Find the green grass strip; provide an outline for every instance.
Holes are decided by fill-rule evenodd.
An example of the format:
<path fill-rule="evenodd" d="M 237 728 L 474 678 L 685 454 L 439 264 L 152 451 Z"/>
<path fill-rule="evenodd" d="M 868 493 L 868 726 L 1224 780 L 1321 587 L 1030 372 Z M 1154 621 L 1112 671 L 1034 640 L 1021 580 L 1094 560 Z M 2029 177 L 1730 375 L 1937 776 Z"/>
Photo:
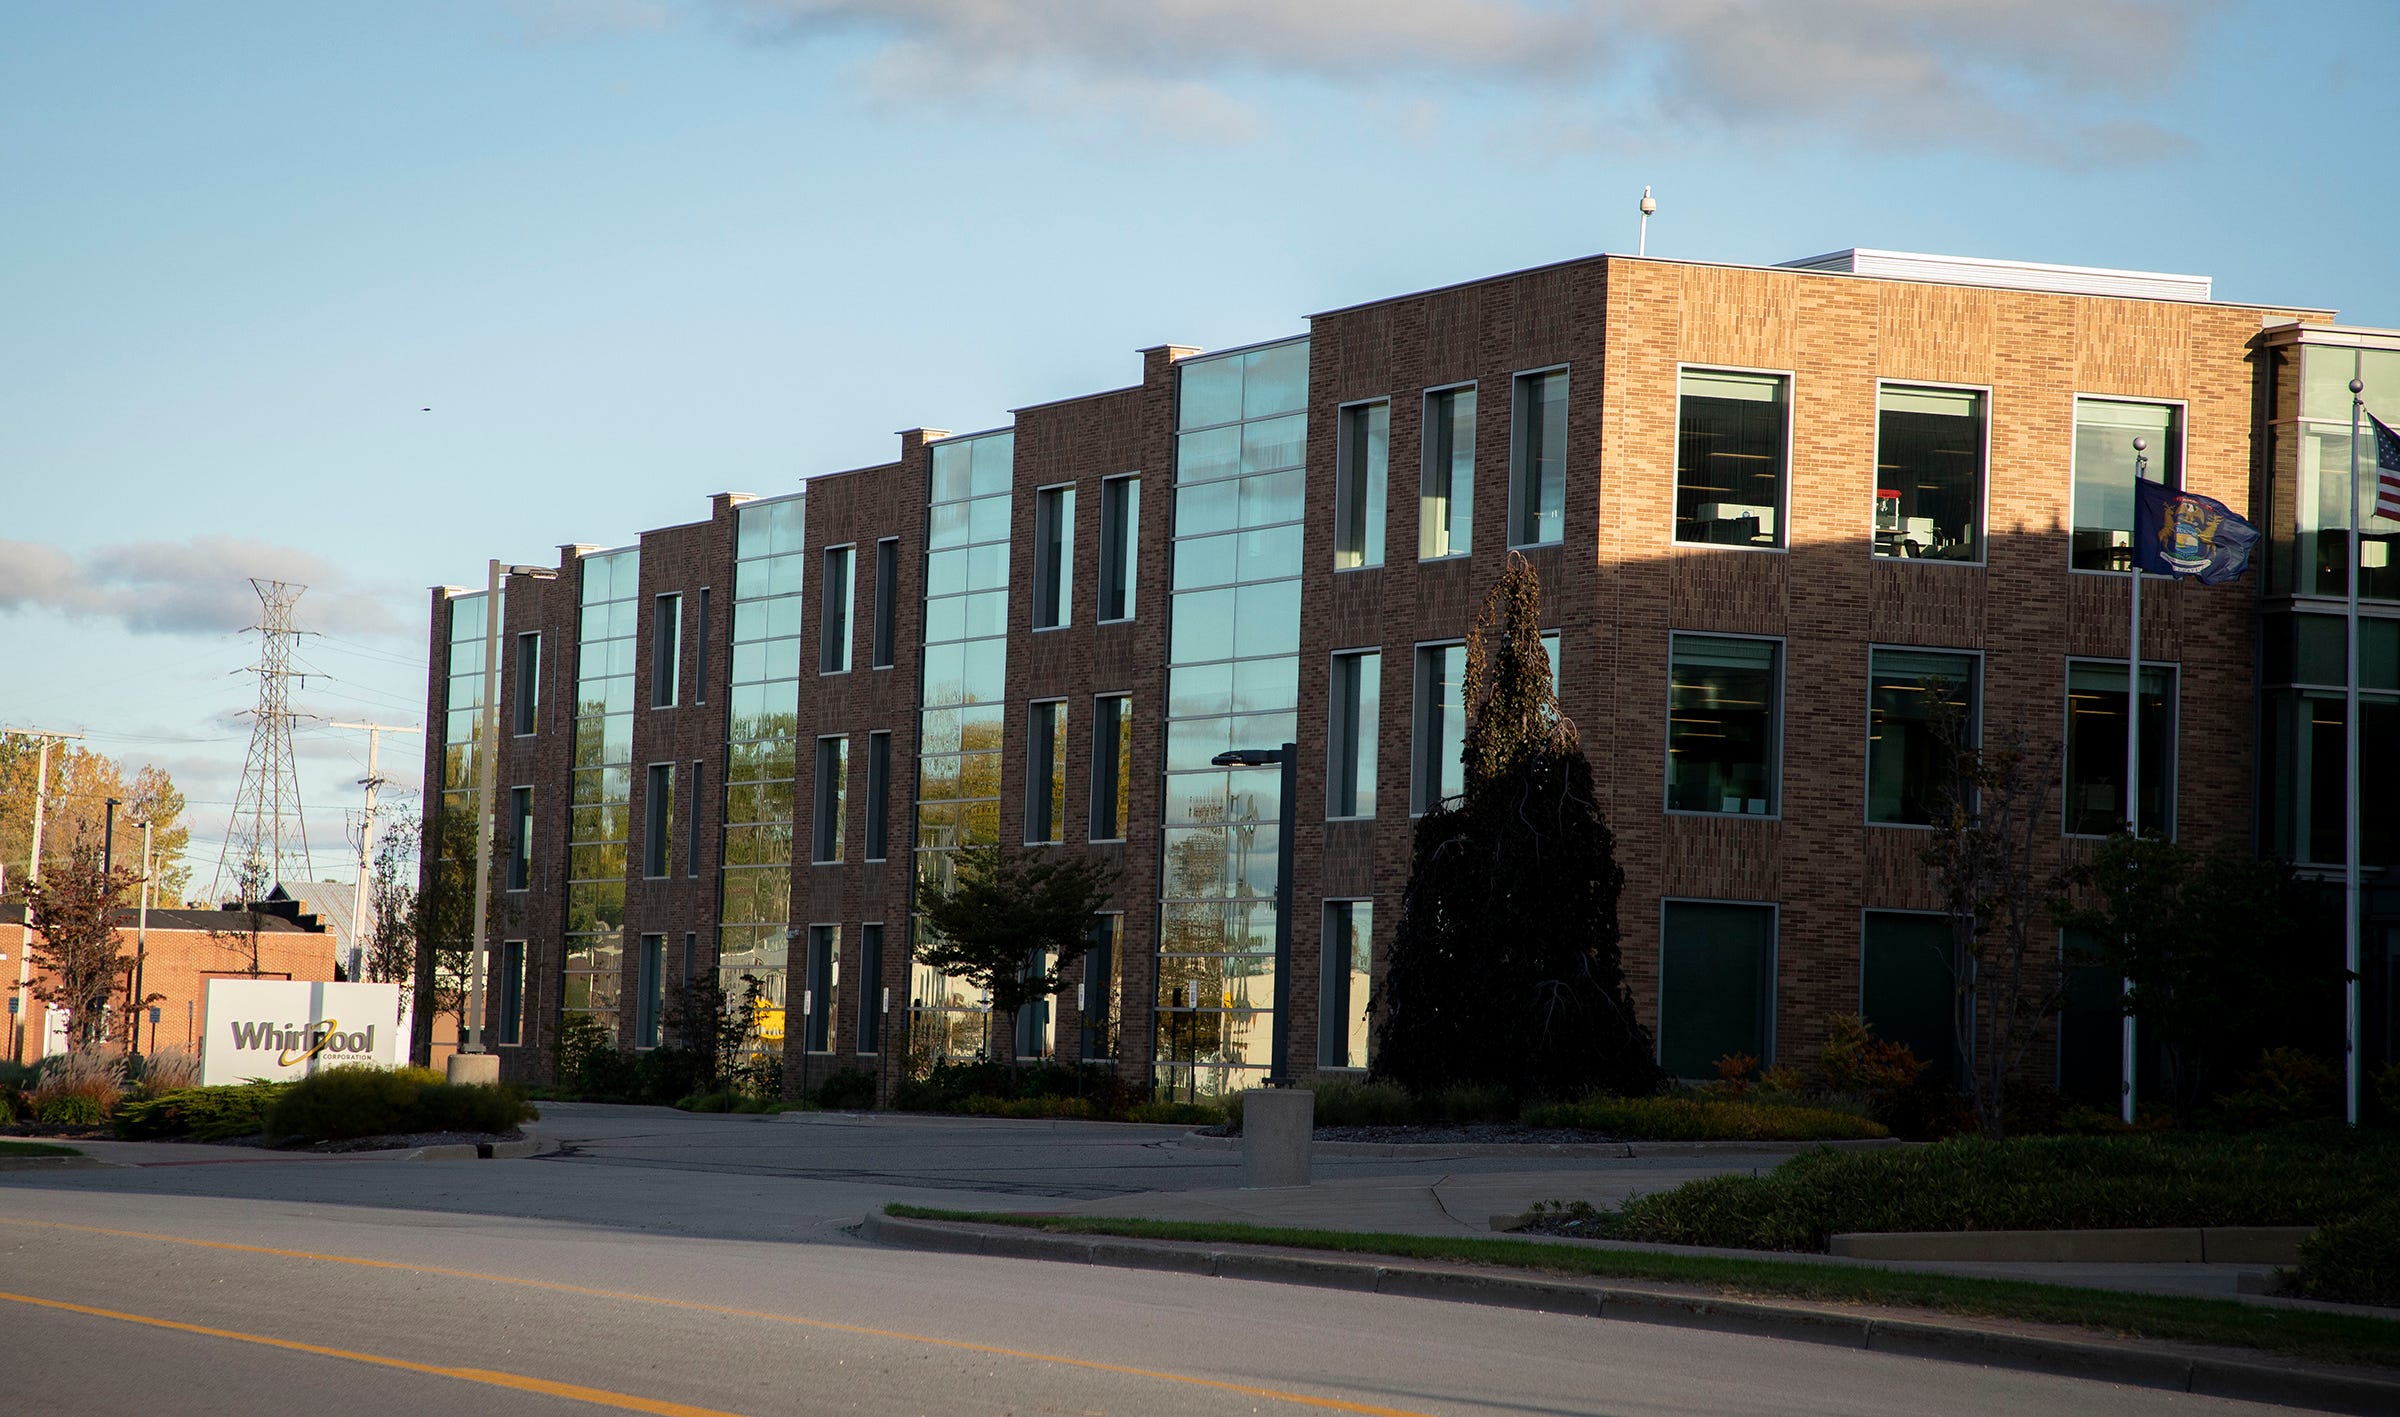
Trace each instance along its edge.
<path fill-rule="evenodd" d="M 1275 1246 L 1426 1260 L 1462 1261 L 1570 1276 L 1669 1283 L 1712 1289 L 1727 1297 L 1764 1296 L 1917 1308 L 1946 1313 L 2076 1326 L 2114 1335 L 2243 1348 L 2346 1364 L 2400 1368 L 2400 1323 L 2378 1317 L 2245 1304 L 2234 1300 L 2148 1294 L 1871 1267 L 1547 1244 L 1498 1238 L 1424 1236 L 1193 1222 L 932 1209 L 895 1203 L 884 1208 L 892 1217 L 1003 1225 L 1067 1234 Z"/>
<path fill-rule="evenodd" d="M 0 1157 L 76 1156 L 82 1153 L 75 1147 L 42 1143 L 0 1140 Z"/>

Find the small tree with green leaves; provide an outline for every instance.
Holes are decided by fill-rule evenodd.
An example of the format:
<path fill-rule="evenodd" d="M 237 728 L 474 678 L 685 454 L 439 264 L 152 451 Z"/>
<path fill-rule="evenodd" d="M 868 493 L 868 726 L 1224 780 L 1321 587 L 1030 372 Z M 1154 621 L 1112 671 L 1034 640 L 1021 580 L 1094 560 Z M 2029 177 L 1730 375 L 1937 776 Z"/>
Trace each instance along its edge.
<path fill-rule="evenodd" d="M 1517 1097 L 1566 1097 L 1602 1089 L 1633 1095 L 1652 1093 L 1662 1079 L 1650 1033 L 1639 1020 L 1622 972 L 1617 907 L 1623 879 L 1576 729 L 1559 711 L 1541 631 L 1539 579 L 1525 558 L 1512 554 L 1502 579 L 1487 597 L 1469 644 L 1463 796 L 1434 806 L 1418 821 L 1413 861 L 1384 986 L 1374 1074 L 1421 1096 L 1460 1086 L 1501 1086 Z"/>
<path fill-rule="evenodd" d="M 106 1007 L 125 962 L 115 918 L 119 897 L 139 882 L 139 872 L 104 869 L 101 849 L 88 842 L 78 842 L 65 862 L 53 865 L 42 880 L 26 885 L 34 934 L 27 951 L 40 971 L 33 993 L 44 1002 L 70 1010 L 74 1047 L 95 1046 L 103 1041 Z"/>
<path fill-rule="evenodd" d="M 1027 852 L 989 844 L 959 847 L 953 855 L 950 882 L 921 885 L 916 914 L 924 928 L 917 950 L 918 961 L 987 992 L 992 1010 L 1013 1040 L 1015 1015 L 1027 1004 L 1057 994 L 1062 987 L 1064 970 L 1087 950 L 1093 917 L 1107 907 L 1120 874 L 1114 866 L 1089 857 L 1047 851 Z"/>

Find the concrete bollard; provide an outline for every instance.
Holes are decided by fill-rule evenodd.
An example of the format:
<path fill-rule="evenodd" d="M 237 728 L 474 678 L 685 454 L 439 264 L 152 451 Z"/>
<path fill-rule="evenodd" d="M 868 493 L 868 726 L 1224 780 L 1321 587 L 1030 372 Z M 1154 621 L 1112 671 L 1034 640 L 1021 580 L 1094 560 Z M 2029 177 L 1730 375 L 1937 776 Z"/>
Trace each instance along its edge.
<path fill-rule="evenodd" d="M 452 1055 L 447 1062 L 447 1081 L 452 1084 L 475 1084 L 490 1085 L 499 1083 L 499 1061 L 496 1054 L 487 1052 L 478 1054 L 459 1053 Z"/>
<path fill-rule="evenodd" d="M 1263 1088 L 1246 1090 L 1243 1095 L 1241 1187 L 1246 1189 L 1305 1186 L 1310 1185 L 1314 1092 L 1297 1088 Z"/>

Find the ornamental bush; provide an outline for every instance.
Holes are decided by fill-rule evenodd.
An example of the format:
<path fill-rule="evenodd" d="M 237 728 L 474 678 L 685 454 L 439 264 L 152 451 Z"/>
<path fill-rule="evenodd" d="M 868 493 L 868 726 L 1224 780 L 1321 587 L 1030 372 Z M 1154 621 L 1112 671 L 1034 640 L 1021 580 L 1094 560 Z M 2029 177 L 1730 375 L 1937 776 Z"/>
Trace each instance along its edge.
<path fill-rule="evenodd" d="M 2345 1303 L 2400 1306 L 2400 1197 L 2395 1197 L 2348 1219 L 2322 1226 L 2300 1246 L 2301 1264 L 2294 1278 L 2295 1291 L 2309 1298 Z"/>
<path fill-rule="evenodd" d="M 119 1136 L 133 1141 L 185 1136 L 197 1141 L 215 1141 L 264 1134 L 266 1113 L 290 1083 L 255 1081 L 236 1085 L 176 1089 L 121 1104 L 113 1120 Z"/>
<path fill-rule="evenodd" d="M 333 1067 L 293 1083 L 273 1104 L 265 1117 L 267 1134 L 285 1140 L 314 1141 L 437 1131 L 505 1132 L 537 1115 L 518 1092 L 505 1086 L 449 1084 L 441 1073 L 419 1068 L 385 1069 L 362 1066 Z"/>

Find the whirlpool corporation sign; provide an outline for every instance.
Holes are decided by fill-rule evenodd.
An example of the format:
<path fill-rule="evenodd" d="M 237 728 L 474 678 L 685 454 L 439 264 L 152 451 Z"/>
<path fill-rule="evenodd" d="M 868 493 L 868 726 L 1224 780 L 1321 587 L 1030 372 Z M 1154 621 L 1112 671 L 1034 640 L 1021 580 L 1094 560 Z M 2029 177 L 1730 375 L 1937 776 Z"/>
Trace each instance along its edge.
<path fill-rule="evenodd" d="M 203 1085 L 233 1084 L 253 1079 L 287 1080 L 346 1063 L 395 1068 L 405 1062 L 410 1028 L 409 1002 L 398 984 L 363 984 L 217 978 L 208 982 L 202 1056 Z"/>

